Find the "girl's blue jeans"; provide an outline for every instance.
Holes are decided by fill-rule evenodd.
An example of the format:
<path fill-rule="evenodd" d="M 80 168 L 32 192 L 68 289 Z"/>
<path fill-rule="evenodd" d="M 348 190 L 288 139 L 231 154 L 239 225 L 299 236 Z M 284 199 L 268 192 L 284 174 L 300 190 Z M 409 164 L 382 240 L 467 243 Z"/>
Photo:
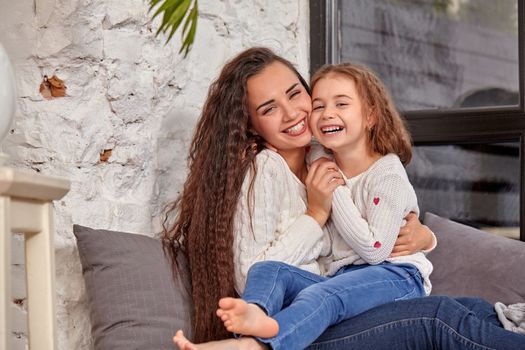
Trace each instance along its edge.
<path fill-rule="evenodd" d="M 277 336 L 259 340 L 275 349 L 304 349 L 323 333 L 328 327 L 382 304 L 394 301 L 425 296 L 422 279 L 417 268 L 413 265 L 384 263 L 377 265 L 355 265 L 342 268 L 332 277 L 323 277 L 281 262 L 265 261 L 253 265 L 249 270 L 246 287 L 242 298 L 249 303 L 256 304 L 279 323 L 279 332 Z"/>
<path fill-rule="evenodd" d="M 347 349 L 370 350 L 386 350 L 437 349 L 458 350 L 462 349 L 475 350 L 525 350 L 525 336 L 507 331 L 502 328 L 492 305 L 480 298 L 453 298 L 442 296 L 429 296 L 424 298 L 419 298 L 389 303 L 379 306 L 329 328 L 311 345 L 306 349 L 311 350 L 340 350 Z"/>

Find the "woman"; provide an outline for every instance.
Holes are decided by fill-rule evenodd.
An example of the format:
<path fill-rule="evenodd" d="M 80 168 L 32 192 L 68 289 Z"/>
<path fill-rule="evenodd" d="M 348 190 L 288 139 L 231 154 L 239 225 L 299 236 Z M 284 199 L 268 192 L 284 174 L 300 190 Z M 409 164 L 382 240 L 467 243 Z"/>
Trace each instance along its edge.
<path fill-rule="evenodd" d="M 289 62 L 264 48 L 253 48 L 240 53 L 224 67 L 219 77 L 211 86 L 190 150 L 189 175 L 180 198 L 171 208 L 178 211 L 175 224 L 165 230 L 165 245 L 175 262 L 180 253 L 188 258 L 194 305 L 193 329 L 195 342 L 227 338 L 228 334 L 214 313 L 220 298 L 242 292 L 247 271 L 254 262 L 265 260 L 278 260 L 316 272 L 322 272 L 316 257 L 328 253 L 323 229 L 328 230 L 331 225 L 326 225 L 330 210 L 332 192 L 341 180 L 328 162 L 315 165 L 308 171 L 305 162 L 306 148 L 312 136 L 305 120 L 311 111 L 311 103 L 306 83 Z M 410 227 L 402 229 L 394 253 L 407 254 L 432 246 L 432 235 L 417 223 L 412 223 Z M 396 305 L 386 304 L 384 315 L 393 315 L 387 310 L 398 309 Z M 328 346 L 345 338 L 331 337 Z M 264 149 L 267 143 L 278 152 Z M 242 338 L 242 342 L 251 341 L 256 342 L 251 338 Z"/>

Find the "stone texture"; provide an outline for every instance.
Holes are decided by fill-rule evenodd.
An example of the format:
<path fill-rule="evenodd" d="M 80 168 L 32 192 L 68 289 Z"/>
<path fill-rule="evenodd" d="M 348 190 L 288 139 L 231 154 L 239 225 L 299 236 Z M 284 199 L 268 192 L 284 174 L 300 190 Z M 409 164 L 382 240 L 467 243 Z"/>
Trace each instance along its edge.
<path fill-rule="evenodd" d="M 195 45 L 185 60 L 178 52 L 181 46 L 178 32 L 166 46 L 164 36 L 154 37 L 160 20 L 149 20 L 147 0 L 130 0 L 123 6 L 121 1 L 39 0 L 35 2 L 0 0 L 2 19 L 0 23 L 0 40 L 10 55 L 16 70 L 18 89 L 17 115 L 11 132 L 1 146 L 10 157 L 9 165 L 31 171 L 66 177 L 72 181 L 71 192 L 55 205 L 58 350 L 91 349 L 90 327 L 80 263 L 72 230 L 73 223 L 94 227 L 152 234 L 159 231 L 162 207 L 176 197 L 186 176 L 186 157 L 193 130 L 209 85 L 227 59 L 247 47 L 265 44 L 297 64 L 299 70 L 307 76 L 308 70 L 309 3 L 301 0 L 271 1 L 199 0 L 200 12 Z M 14 276 L 16 293 L 22 299 L 21 304 L 14 304 L 12 349 L 25 349 L 27 342 L 27 330 L 24 324 L 23 277 Z M 38 88 L 43 76 L 54 74 L 64 80 L 67 87 L 67 97 L 46 100 L 39 94 Z M 13 260 L 15 275 L 23 273 L 20 257 L 24 250 L 17 249 Z M 102 162 L 100 154 L 111 149 L 111 156 Z"/>

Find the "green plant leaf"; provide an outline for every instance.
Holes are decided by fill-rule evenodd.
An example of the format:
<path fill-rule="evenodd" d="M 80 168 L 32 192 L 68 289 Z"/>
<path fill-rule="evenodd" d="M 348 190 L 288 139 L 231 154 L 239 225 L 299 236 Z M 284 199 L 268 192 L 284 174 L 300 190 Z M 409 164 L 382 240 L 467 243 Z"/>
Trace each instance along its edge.
<path fill-rule="evenodd" d="M 161 32 L 165 33 L 168 28 L 169 23 L 169 19 L 175 10 L 182 4 L 184 0 L 166 0 L 158 9 L 152 17 L 152 20 L 161 13 L 163 12 L 163 18 L 160 26 L 156 33 L 156 36 Z"/>
<path fill-rule="evenodd" d="M 166 41 L 166 45 L 170 41 L 174 34 L 180 26 L 183 20 L 185 19 L 181 35 L 182 46 L 179 52 L 180 53 L 184 52 L 184 57 L 186 57 L 190 50 L 194 42 L 198 17 L 198 0 L 149 0 L 150 7 L 148 11 L 151 12 L 154 8 L 158 7 L 152 16 L 152 20 L 161 14 L 163 15 L 161 23 L 155 35 L 158 36 L 161 32 L 165 34 L 169 31 Z"/>
<path fill-rule="evenodd" d="M 168 20 L 168 26 L 171 27 L 171 31 L 168 37 L 167 41 L 169 41 L 175 32 L 179 27 L 182 21 L 186 15 L 191 4 L 191 0 L 185 0 L 173 13 Z"/>
<path fill-rule="evenodd" d="M 182 34 L 183 36 L 186 32 L 188 27 L 189 22 L 190 24 L 190 20 L 191 18 L 191 23 L 193 23 L 192 16 L 193 18 L 194 11 L 196 11 L 196 6 L 198 5 L 195 5 L 190 12 L 190 13 L 186 19 L 182 32 Z"/>
<path fill-rule="evenodd" d="M 182 34 L 184 35 L 187 31 L 188 25 L 191 20 L 191 26 L 188 32 L 181 48 L 179 52 L 180 54 L 184 49 L 184 57 L 186 57 L 190 50 L 193 44 L 196 31 L 197 22 L 198 14 L 197 4 L 192 8 L 190 14 L 186 20 L 183 30 Z"/>
<path fill-rule="evenodd" d="M 152 10 L 152 8 L 156 6 L 161 0 L 150 0 L 150 7 L 148 11 L 148 12 Z"/>
<path fill-rule="evenodd" d="M 152 19 L 156 18 L 160 13 L 167 11 L 172 11 L 172 9 L 178 7 L 183 0 L 150 0 L 151 5 L 149 10 L 151 13 L 151 11 L 160 1 L 164 1 L 154 14 L 152 17 Z"/>

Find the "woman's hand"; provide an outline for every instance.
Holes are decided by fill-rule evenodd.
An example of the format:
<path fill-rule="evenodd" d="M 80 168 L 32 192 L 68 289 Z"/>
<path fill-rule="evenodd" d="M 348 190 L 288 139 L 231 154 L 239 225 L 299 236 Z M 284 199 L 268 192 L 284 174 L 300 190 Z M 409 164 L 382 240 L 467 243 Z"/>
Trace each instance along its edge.
<path fill-rule="evenodd" d="M 335 163 L 325 158 L 320 158 L 312 163 L 308 172 L 305 183 L 307 189 L 308 203 L 306 214 L 312 217 L 322 226 L 325 224 L 330 214 L 332 202 L 332 194 L 336 187 L 345 183 Z"/>
<path fill-rule="evenodd" d="M 422 224 L 414 213 L 411 213 L 405 218 L 407 222 L 405 226 L 401 227 L 400 231 L 391 255 L 392 257 L 409 255 L 425 250 L 429 249 L 433 246 L 434 240 L 433 235 L 428 227 Z"/>

